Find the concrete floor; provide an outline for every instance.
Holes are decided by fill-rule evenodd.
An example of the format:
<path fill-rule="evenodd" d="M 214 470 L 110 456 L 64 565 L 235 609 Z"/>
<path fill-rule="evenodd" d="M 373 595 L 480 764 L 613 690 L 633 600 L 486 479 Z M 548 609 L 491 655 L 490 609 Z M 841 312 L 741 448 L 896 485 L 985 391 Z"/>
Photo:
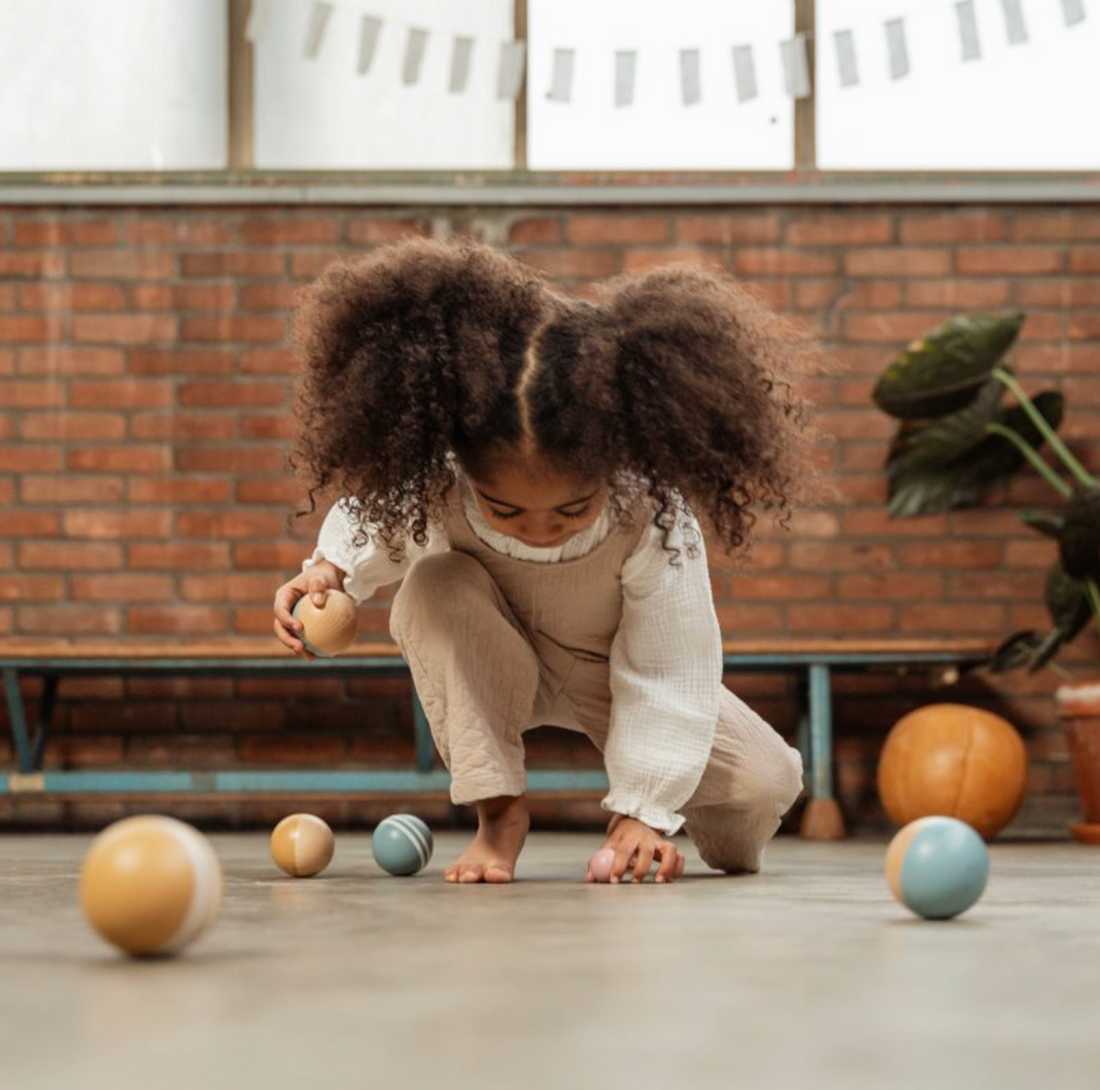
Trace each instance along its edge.
<path fill-rule="evenodd" d="M 226 900 L 215 928 L 175 961 L 133 962 L 113 952 L 84 924 L 77 902 L 77 877 L 89 836 L 0 836 L 0 1085 L 20 1090 L 155 1087 L 380 1087 L 386 1090 L 482 1087 L 750 1087 L 1076 1090 L 1100 1086 L 1100 851 L 1069 843 L 993 845 L 991 879 L 982 902 L 954 922 L 921 922 L 892 900 L 881 872 L 885 843 L 812 844 L 785 836 L 771 842 L 761 875 L 730 878 L 706 870 L 683 837 L 688 874 L 670 886 L 592 886 L 580 880 L 599 836 L 534 832 L 512 887 L 450 886 L 439 875 L 466 842 L 467 834 L 440 834 L 430 868 L 417 878 L 392 879 L 374 867 L 367 835 L 342 833 L 328 873 L 305 881 L 279 876 L 258 833 L 212 836 L 226 873 Z"/>

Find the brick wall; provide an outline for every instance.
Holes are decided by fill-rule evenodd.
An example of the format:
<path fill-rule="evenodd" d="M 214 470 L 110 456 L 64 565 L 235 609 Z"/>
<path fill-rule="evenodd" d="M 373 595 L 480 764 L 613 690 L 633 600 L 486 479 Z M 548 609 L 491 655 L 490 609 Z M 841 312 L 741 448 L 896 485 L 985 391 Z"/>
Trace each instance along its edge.
<path fill-rule="evenodd" d="M 294 362 L 286 340 L 293 292 L 336 255 L 358 252 L 410 231 L 441 235 L 465 230 L 504 248 L 578 293 L 608 275 L 685 257 L 721 263 L 816 329 L 848 369 L 811 389 L 827 427 L 841 438 L 833 462 L 844 502 L 798 513 L 788 534 L 762 521 L 750 568 L 715 563 L 712 584 L 726 634 L 1003 635 L 1027 626 L 1047 627 L 1040 590 L 1054 547 L 1018 521 L 1022 505 L 1053 503 L 1050 489 L 1029 470 L 983 509 L 895 522 L 885 516 L 882 462 L 893 424 L 869 403 L 870 387 L 895 349 L 959 309 L 1019 306 L 1029 315 L 1010 361 L 1028 390 L 1055 385 L 1067 394 L 1066 439 L 1088 466 L 1100 464 L 1100 210 L 1091 207 L 882 207 L 758 209 L 363 211 L 343 208 L 2 209 L 0 217 L 0 634 L 86 636 L 269 633 L 273 589 L 300 567 L 319 520 L 287 526 L 300 494 L 284 464 L 292 424 L 286 402 Z M 217 767 L 412 761 L 407 682 L 272 681 L 71 679 L 64 682 L 51 764 L 72 768 L 114 765 Z M 1058 678 L 1048 670 L 1041 677 L 971 678 L 939 694 L 918 677 L 839 677 L 835 711 L 840 796 L 855 829 L 886 830 L 874 791 L 874 765 L 886 728 L 902 713 L 931 698 L 970 701 L 998 710 L 1020 725 L 1032 755 L 1031 792 L 1016 831 L 1060 833 L 1077 809 L 1065 747 L 1050 695 Z M 124 806 L 7 798 L 0 819 L 22 824 L 102 822 Z M 788 679 L 732 674 L 727 682 L 793 741 L 795 711 Z M 173 809 L 208 822 L 266 821 L 285 809 L 279 802 L 216 803 L 192 800 Z M 532 763 L 595 761 L 585 741 L 549 730 L 531 738 Z M 585 821 L 599 815 L 593 804 L 552 801 L 538 812 L 547 821 Z M 377 804 L 340 800 L 319 809 L 337 821 L 375 820 Z M 363 629 L 385 633 L 389 594 L 363 610 Z M 1067 657 L 1087 671 L 1099 648 L 1090 634 Z M 451 812 L 444 800 L 417 800 L 440 821 Z M 0 762 L 11 763 L 11 748 L 0 740 Z"/>

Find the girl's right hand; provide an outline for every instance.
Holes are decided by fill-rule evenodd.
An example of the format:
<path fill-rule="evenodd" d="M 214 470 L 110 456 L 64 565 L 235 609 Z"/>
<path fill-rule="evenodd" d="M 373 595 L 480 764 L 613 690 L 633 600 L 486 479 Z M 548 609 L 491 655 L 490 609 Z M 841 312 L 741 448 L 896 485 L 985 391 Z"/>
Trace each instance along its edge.
<path fill-rule="evenodd" d="M 278 640 L 301 658 L 312 660 L 317 657 L 307 650 L 299 635 L 303 630 L 303 625 L 291 614 L 297 602 L 304 594 L 310 594 L 315 605 L 322 606 L 328 589 L 342 590 L 345 573 L 327 560 L 321 560 L 303 571 L 279 588 L 274 598 L 274 632 Z"/>

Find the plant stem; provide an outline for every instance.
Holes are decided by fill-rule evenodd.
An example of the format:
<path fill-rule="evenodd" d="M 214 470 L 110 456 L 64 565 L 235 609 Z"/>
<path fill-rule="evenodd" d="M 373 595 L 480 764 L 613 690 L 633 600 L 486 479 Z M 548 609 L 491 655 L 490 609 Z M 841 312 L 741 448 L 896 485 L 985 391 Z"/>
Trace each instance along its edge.
<path fill-rule="evenodd" d="M 1098 482 L 1080 463 L 1035 407 L 1030 398 L 1012 375 L 1001 367 L 994 367 L 991 374 L 1005 384 L 1017 398 L 1025 412 L 1043 437 L 1058 455 L 1069 470 L 1081 484 L 1087 487 L 1095 487 Z"/>
<path fill-rule="evenodd" d="M 997 423 L 991 423 L 986 426 L 987 432 L 1001 435 L 1010 440 L 1033 466 L 1052 486 L 1065 499 L 1071 499 L 1073 492 L 1072 487 L 1061 480 L 1053 470 L 1027 442 L 1027 441 L 1014 430 L 1004 425 Z"/>

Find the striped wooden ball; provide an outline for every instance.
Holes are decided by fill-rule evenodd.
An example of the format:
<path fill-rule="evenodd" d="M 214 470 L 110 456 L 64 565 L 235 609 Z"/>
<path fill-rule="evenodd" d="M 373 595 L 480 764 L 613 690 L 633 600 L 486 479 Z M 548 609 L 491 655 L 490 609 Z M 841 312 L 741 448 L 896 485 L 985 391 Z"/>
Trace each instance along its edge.
<path fill-rule="evenodd" d="M 292 611 L 292 615 L 304 625 L 304 631 L 299 635 L 307 649 L 314 654 L 323 657 L 332 657 L 347 649 L 356 638 L 358 621 L 357 607 L 353 599 L 342 591 L 327 589 L 323 607 L 317 607 L 308 593 L 299 598 Z"/>
<path fill-rule="evenodd" d="M 373 856 L 378 865 L 392 875 L 405 876 L 414 874 L 424 868 L 430 860 L 433 849 L 433 838 L 429 826 L 413 814 L 395 814 L 384 819 L 374 830 L 371 843 Z"/>
<path fill-rule="evenodd" d="M 272 833 L 270 847 L 273 860 L 285 873 L 294 877 L 310 877 L 323 871 L 334 855 L 334 836 L 331 829 L 324 820 L 315 815 L 307 813 L 298 813 L 287 816 L 279 822 Z"/>
<path fill-rule="evenodd" d="M 989 856 L 982 837 L 967 823 L 949 816 L 927 816 L 909 823 L 896 834 L 888 848 L 885 861 L 886 877 L 895 898 L 916 914 L 929 919 L 949 919 L 962 913 L 978 901 L 985 888 L 989 871 Z"/>
<path fill-rule="evenodd" d="M 85 855 L 80 876 L 80 900 L 87 919 L 104 939 L 132 955 L 158 955 L 178 953 L 212 924 L 220 906 L 223 884 L 221 868 L 210 842 L 193 827 L 177 819 L 160 815 L 139 815 L 117 821 L 102 831 L 93 841 Z"/>

